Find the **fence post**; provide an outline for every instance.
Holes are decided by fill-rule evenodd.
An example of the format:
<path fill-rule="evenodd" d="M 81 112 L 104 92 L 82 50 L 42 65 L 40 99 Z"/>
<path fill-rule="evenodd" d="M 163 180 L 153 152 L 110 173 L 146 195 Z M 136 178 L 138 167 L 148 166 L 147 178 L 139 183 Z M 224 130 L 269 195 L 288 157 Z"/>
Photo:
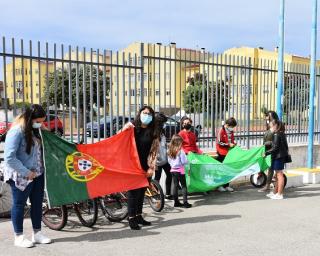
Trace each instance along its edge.
<path fill-rule="evenodd" d="M 144 43 L 141 43 L 140 55 L 141 57 L 141 72 L 140 77 L 141 75 L 140 84 L 140 108 L 144 106 Z"/>
<path fill-rule="evenodd" d="M 308 141 L 308 148 L 307 167 L 312 169 L 313 165 L 313 149 L 314 127 L 314 119 L 315 99 L 314 101 L 315 93 L 316 71 L 316 54 L 317 32 L 317 0 L 313 0 L 313 5 L 312 24 L 311 45 L 311 49 L 310 72 L 310 81 L 309 104 L 309 118 Z"/>

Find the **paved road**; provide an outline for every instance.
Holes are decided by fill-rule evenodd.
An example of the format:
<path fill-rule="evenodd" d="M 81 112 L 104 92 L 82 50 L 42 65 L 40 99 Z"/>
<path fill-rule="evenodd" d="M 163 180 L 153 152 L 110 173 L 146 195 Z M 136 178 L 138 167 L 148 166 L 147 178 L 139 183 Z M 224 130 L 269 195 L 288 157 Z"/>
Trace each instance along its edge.
<path fill-rule="evenodd" d="M 0 255 L 10 256 L 47 255 L 105 255 L 120 256 L 140 255 L 164 255 L 168 256 L 191 255 L 205 256 L 224 255 L 255 256 L 259 255 L 288 256 L 314 255 L 318 256 L 320 251 L 320 203 L 320 185 L 311 185 L 288 190 L 286 199 L 282 201 L 271 201 L 251 187 L 240 188 L 234 193 L 226 193 L 212 192 L 208 195 L 192 195 L 189 200 L 195 206 L 190 209 L 174 209 L 169 202 L 162 213 L 157 214 L 146 208 L 147 219 L 153 221 L 153 226 L 137 231 L 129 231 L 127 223 L 110 223 L 101 217 L 97 226 L 93 229 L 81 227 L 77 221 L 70 221 L 64 231 L 58 232 L 44 228 L 44 232 L 54 239 L 54 243 L 50 245 L 43 245 L 28 249 L 23 249 L 12 247 L 13 241 L 10 220 L 0 220 Z M 29 218 L 25 223 L 25 232 L 28 236 L 31 231 Z"/>

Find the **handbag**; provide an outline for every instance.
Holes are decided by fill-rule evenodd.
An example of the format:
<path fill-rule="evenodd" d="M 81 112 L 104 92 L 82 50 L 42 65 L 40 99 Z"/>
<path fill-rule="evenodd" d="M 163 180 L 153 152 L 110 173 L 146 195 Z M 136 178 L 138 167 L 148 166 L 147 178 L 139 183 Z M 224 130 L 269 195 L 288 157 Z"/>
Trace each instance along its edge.
<path fill-rule="evenodd" d="M 291 155 L 289 153 L 284 159 L 284 163 L 291 163 L 292 161 Z"/>

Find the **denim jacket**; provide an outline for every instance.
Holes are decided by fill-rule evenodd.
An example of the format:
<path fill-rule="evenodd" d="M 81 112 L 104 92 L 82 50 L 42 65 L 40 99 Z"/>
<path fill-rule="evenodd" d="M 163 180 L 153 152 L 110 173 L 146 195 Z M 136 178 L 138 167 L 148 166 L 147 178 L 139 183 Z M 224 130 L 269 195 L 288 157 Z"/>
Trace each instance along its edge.
<path fill-rule="evenodd" d="M 27 154 L 26 149 L 26 142 L 23 131 L 21 127 L 17 125 L 17 126 L 11 128 L 8 132 L 6 138 L 4 150 L 4 159 L 5 165 L 7 165 L 12 172 L 15 171 L 20 175 L 24 177 L 28 176 L 30 170 L 35 170 L 39 169 L 38 155 L 38 151 L 37 147 L 33 146 L 32 145 L 30 154 Z M 6 174 L 10 176 L 10 172 Z"/>

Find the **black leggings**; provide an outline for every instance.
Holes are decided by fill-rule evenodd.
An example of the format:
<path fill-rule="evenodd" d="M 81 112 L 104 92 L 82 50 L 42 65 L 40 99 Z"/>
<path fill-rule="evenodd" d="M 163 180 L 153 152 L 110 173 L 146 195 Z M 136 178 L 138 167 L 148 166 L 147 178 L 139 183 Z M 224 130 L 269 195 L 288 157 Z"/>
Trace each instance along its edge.
<path fill-rule="evenodd" d="M 174 187 L 173 190 L 173 197 L 175 202 L 177 202 L 179 201 L 178 197 L 178 193 L 179 183 L 180 182 L 182 188 L 183 198 L 183 202 L 186 203 L 187 203 L 187 189 L 185 175 L 178 172 L 173 172 L 171 173 L 172 175 Z"/>
<path fill-rule="evenodd" d="M 143 206 L 145 191 L 146 191 L 146 187 L 142 188 L 136 189 L 133 190 L 129 190 L 127 193 L 128 203 L 128 213 L 129 217 L 134 217 L 142 214 L 142 210 Z"/>
<path fill-rule="evenodd" d="M 155 172 L 155 180 L 159 182 L 161 177 L 162 169 L 163 169 L 166 175 L 166 183 L 165 181 L 166 187 L 166 195 L 171 195 L 171 190 L 172 176 L 170 171 L 171 169 L 170 165 L 168 163 L 164 164 L 166 165 L 158 166 L 158 168 Z"/>

